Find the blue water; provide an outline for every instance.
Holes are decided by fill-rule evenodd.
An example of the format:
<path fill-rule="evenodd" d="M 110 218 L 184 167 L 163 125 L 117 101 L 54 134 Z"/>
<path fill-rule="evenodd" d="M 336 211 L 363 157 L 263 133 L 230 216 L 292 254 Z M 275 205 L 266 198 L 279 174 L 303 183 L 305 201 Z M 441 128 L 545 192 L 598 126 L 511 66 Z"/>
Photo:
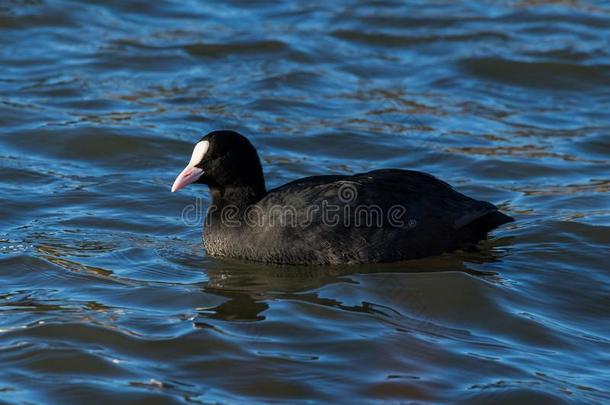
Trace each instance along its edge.
<path fill-rule="evenodd" d="M 606 1 L 409 1 L 265 2 L 6 0 L 0 3 L 0 348 L 0 401 L 11 403 L 296 403 L 300 402 L 539 403 L 605 403 L 610 401 L 610 176 L 610 7 Z M 494 232 L 475 252 L 456 252 L 418 261 L 374 266 L 318 267 L 278 267 L 208 258 L 201 243 L 201 219 L 209 200 L 206 188 L 192 186 L 175 195 L 169 192 L 173 180 L 188 161 L 193 145 L 205 132 L 228 127 L 247 135 L 260 151 L 269 188 L 313 174 L 351 173 L 385 167 L 422 170 L 446 180 L 468 195 L 494 203 L 518 220 Z"/>

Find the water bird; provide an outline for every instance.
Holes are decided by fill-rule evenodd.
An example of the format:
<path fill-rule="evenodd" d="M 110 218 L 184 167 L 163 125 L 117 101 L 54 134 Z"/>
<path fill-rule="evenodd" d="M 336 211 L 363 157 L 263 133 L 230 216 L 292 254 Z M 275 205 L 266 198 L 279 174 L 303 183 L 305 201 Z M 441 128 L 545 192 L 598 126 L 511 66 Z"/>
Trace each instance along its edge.
<path fill-rule="evenodd" d="M 206 214 L 203 233 L 204 247 L 209 255 L 257 262 L 304 265 L 329 265 L 392 262 L 431 256 L 474 245 L 496 227 L 514 220 L 491 203 L 474 199 L 457 192 L 447 183 L 429 174 L 413 170 L 383 169 L 351 175 L 323 175 L 301 178 L 271 190 L 266 189 L 262 166 L 256 149 L 248 139 L 235 131 L 219 130 L 206 134 L 194 147 L 190 161 L 172 185 L 171 191 L 175 192 L 190 184 L 206 184 L 211 194 L 211 203 Z"/>

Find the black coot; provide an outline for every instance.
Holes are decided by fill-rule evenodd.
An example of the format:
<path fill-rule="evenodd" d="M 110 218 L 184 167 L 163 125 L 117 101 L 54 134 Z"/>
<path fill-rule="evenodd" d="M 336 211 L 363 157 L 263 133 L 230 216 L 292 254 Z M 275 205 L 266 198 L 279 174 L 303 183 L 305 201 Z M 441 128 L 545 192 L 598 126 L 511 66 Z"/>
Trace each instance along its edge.
<path fill-rule="evenodd" d="M 487 232 L 514 219 L 502 213 L 491 203 L 475 200 L 453 190 L 451 186 L 426 173 L 408 170 L 386 169 L 353 175 L 326 175 L 303 178 L 266 192 L 262 167 L 256 149 L 245 137 L 233 131 L 214 131 L 203 137 L 195 146 L 190 162 L 174 182 L 171 191 L 176 191 L 191 183 L 208 184 L 213 199 L 206 215 L 204 234 L 204 245 L 209 255 L 280 264 L 334 264 L 388 262 L 417 258 L 438 254 L 472 244 L 486 236 Z"/>

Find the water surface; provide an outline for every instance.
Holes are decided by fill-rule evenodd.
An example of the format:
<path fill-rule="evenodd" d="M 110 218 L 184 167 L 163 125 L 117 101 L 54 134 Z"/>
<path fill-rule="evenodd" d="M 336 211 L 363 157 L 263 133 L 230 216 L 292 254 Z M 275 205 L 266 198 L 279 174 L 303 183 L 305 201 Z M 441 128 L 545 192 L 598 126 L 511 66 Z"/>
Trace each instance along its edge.
<path fill-rule="evenodd" d="M 0 400 L 9 403 L 258 403 L 408 401 L 438 403 L 604 403 L 610 401 L 610 275 L 609 270 L 610 208 L 610 8 L 606 1 L 422 1 L 254 2 L 6 0 L 0 3 L 0 284 Z M 519 220 L 494 232 L 477 252 L 457 252 L 423 260 L 388 265 L 345 267 L 279 267 L 218 260 L 206 256 L 201 243 L 201 216 L 209 201 L 206 189 L 195 186 L 171 195 L 170 184 L 189 158 L 193 143 L 209 130 L 233 127 L 250 137 L 261 153 L 269 188 L 307 175 L 356 172 L 385 167 L 419 169 L 443 178 L 464 193 L 496 203 Z"/>

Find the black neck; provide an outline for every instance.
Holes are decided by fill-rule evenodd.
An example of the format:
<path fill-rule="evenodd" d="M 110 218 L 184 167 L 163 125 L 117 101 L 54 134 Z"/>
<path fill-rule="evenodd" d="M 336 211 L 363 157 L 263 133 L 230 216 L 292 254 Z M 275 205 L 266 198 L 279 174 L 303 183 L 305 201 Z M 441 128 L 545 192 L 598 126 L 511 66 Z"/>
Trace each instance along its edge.
<path fill-rule="evenodd" d="M 226 208 L 238 211 L 240 217 L 248 207 L 256 203 L 266 195 L 266 190 L 263 182 L 255 186 L 249 185 L 243 185 L 227 187 L 216 187 L 210 186 L 210 190 L 212 199 L 211 204 L 217 214 L 220 214 L 222 210 Z"/>

